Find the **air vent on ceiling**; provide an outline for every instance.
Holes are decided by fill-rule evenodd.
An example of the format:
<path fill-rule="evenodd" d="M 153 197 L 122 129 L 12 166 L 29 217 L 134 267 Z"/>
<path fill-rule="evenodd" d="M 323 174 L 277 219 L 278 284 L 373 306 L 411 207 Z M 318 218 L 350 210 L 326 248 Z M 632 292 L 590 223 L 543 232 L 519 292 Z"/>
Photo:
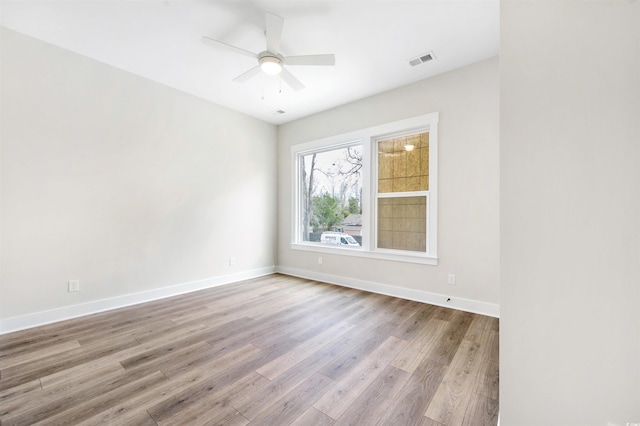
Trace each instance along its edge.
<path fill-rule="evenodd" d="M 429 52 L 427 53 L 411 59 L 409 61 L 410 66 L 416 66 L 423 63 L 428 62 L 436 58 L 435 57 L 433 53 L 434 52 Z"/>
<path fill-rule="evenodd" d="M 271 113 L 274 115 L 280 115 L 285 114 L 285 111 L 283 110 L 276 110 Z"/>

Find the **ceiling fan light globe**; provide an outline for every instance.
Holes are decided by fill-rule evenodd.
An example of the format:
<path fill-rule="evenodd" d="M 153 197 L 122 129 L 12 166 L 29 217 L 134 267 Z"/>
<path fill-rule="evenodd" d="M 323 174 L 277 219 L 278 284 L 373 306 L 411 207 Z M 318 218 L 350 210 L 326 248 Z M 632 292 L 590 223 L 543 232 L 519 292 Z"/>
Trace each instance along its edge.
<path fill-rule="evenodd" d="M 276 58 L 264 57 L 260 62 L 260 66 L 263 72 L 269 75 L 276 75 L 280 73 L 282 69 L 281 61 Z"/>

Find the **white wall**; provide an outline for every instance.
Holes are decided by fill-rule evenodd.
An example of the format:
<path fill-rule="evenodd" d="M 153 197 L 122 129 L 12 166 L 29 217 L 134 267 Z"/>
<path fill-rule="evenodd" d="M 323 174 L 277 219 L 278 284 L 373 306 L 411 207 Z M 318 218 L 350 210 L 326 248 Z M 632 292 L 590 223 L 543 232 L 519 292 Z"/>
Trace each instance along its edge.
<path fill-rule="evenodd" d="M 639 247 L 640 225 L 640 3 L 625 1 L 587 2 L 569 1 L 545 2 L 502 1 L 501 16 L 501 152 L 501 404 L 501 425 L 624 425 L 628 422 L 640 422 L 640 304 Z"/>
<path fill-rule="evenodd" d="M 323 277 L 327 274 L 340 277 L 344 282 L 358 280 L 368 283 L 381 283 L 399 288 L 446 295 L 491 304 L 497 308 L 499 301 L 499 228 L 498 58 L 493 58 L 448 73 L 286 124 L 279 127 L 278 204 L 278 265 L 285 270 L 296 269 L 306 275 Z M 440 112 L 439 133 L 438 243 L 439 265 L 433 266 L 323 254 L 323 264 L 318 266 L 317 253 L 290 249 L 291 235 L 291 146 L 297 144 L 436 111 Z M 447 273 L 456 274 L 456 286 L 447 285 Z"/>
<path fill-rule="evenodd" d="M 276 127 L 34 39 L 2 29 L 2 263 L 0 317 L 8 328 L 16 325 L 15 318 L 38 319 L 32 315 L 53 309 L 56 313 L 44 320 L 72 311 L 71 305 L 106 306 L 94 302 L 140 293 L 158 296 L 191 288 L 170 286 L 204 280 L 199 286 L 211 284 L 222 277 L 241 277 L 273 269 L 275 253 L 276 173 Z M 68 279 L 80 279 L 80 292 L 67 293 Z M 229 256 L 236 257 L 236 265 L 229 266 Z"/>

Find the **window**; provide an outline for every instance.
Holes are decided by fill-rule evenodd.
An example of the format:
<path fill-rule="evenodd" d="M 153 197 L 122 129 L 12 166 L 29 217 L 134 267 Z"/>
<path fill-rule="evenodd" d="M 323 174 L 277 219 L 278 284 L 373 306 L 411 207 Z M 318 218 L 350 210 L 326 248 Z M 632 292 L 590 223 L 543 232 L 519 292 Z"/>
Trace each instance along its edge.
<path fill-rule="evenodd" d="M 299 178 L 301 191 L 300 202 L 301 237 L 302 241 L 331 244 L 354 245 L 349 242 L 357 243 L 355 237 L 362 241 L 361 227 L 356 224 L 361 223 L 362 207 L 362 146 L 359 142 L 344 146 L 334 147 L 325 151 L 316 151 L 300 154 L 298 159 L 300 167 L 300 174 Z"/>
<path fill-rule="evenodd" d="M 438 113 L 433 113 L 347 134 L 292 146 L 293 180 L 293 212 L 292 247 L 296 249 L 338 253 L 350 256 L 361 256 L 430 264 L 437 264 L 437 135 Z"/>
<path fill-rule="evenodd" d="M 427 200 L 429 193 L 429 132 L 424 132 L 383 139 L 376 141 L 377 149 L 377 244 L 377 248 L 422 252 L 427 252 Z"/>

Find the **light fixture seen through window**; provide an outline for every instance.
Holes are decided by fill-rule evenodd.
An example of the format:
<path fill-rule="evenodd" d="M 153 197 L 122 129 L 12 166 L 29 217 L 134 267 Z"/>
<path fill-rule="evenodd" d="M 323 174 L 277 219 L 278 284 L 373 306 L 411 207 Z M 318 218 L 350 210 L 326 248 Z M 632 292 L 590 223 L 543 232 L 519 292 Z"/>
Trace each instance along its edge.
<path fill-rule="evenodd" d="M 282 62 L 279 58 L 270 56 L 265 56 L 260 59 L 260 64 L 261 70 L 265 73 L 269 75 L 275 75 L 279 74 L 282 70 Z"/>

